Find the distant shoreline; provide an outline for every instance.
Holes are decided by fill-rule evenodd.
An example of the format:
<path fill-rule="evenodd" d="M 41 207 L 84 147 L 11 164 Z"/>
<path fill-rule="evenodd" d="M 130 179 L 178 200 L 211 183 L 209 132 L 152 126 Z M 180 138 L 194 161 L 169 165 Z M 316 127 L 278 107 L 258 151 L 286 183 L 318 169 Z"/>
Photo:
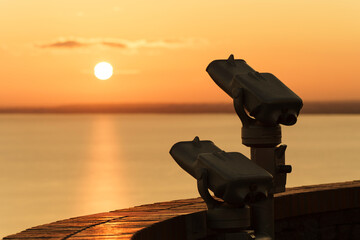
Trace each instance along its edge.
<path fill-rule="evenodd" d="M 172 103 L 150 104 L 141 103 L 137 104 L 106 104 L 78 105 L 68 105 L 52 107 L 16 107 L 0 108 L 0 114 L 49 114 L 47 113 L 56 114 L 73 114 L 77 113 L 81 114 L 92 113 L 140 113 L 173 114 L 185 114 L 208 113 L 234 113 L 234 109 L 232 103 L 201 103 L 187 104 Z M 360 114 L 360 100 L 358 101 L 347 101 L 339 102 L 341 101 L 323 102 L 305 102 L 301 114 Z"/>

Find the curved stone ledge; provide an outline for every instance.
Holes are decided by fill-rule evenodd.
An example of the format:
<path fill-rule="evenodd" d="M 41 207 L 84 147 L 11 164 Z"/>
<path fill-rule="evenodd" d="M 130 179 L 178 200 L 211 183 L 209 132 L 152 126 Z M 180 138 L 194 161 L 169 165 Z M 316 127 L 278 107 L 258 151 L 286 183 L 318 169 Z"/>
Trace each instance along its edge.
<path fill-rule="evenodd" d="M 198 230 L 205 227 L 204 218 L 206 207 L 201 198 L 179 200 L 168 202 L 164 202 L 108 212 L 73 218 L 31 228 L 17 234 L 6 237 L 4 239 L 110 239 L 130 239 L 139 240 L 162 239 L 187 239 L 188 235 L 194 239 L 202 237 L 203 232 Z M 360 181 L 308 186 L 287 189 L 286 193 L 276 194 L 275 199 L 276 239 L 360 239 Z"/>

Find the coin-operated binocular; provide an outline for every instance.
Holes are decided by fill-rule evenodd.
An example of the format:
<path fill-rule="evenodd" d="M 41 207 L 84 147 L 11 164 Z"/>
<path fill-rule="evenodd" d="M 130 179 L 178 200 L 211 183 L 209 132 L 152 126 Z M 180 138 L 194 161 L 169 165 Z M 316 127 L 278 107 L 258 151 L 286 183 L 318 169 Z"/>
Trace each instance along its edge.
<path fill-rule="evenodd" d="M 231 235 L 237 234 L 237 238 L 248 236 L 251 225 L 251 218 L 250 205 L 265 201 L 271 192 L 272 184 L 272 178 L 271 174 L 240 153 L 234 152 L 224 152 L 211 141 L 200 141 L 197 136 L 193 141 L 186 141 L 177 143 L 171 148 L 170 153 L 175 160 L 180 166 L 197 180 L 198 190 L 208 207 L 207 216 L 207 226 L 211 229 L 222 231 L 225 230 L 235 229 L 236 233 L 231 233 Z M 258 221 L 256 231 L 258 235 L 267 236 L 267 230 L 262 227 L 267 225 L 260 224 L 268 219 L 269 211 L 263 211 L 257 213 L 256 221 Z M 218 200 L 211 196 L 208 189 L 212 191 L 216 197 L 222 199 L 223 201 Z"/>
<path fill-rule="evenodd" d="M 206 70 L 217 85 L 235 100 L 241 100 L 242 105 L 241 107 L 246 109 L 250 115 L 258 121 L 264 124 L 269 125 L 283 124 L 284 125 L 292 125 L 296 123 L 299 112 L 302 106 L 302 100 L 284 84 L 271 73 L 260 73 L 251 68 L 244 60 L 235 60 L 232 54 L 227 60 L 216 60 L 210 63 Z"/>
<path fill-rule="evenodd" d="M 170 154 L 180 166 L 197 180 L 198 190 L 208 207 L 206 218 L 208 228 L 218 233 L 218 237 L 212 239 L 248 239 L 269 240 L 274 239 L 274 210 L 273 193 L 285 192 L 286 174 L 291 172 L 291 166 L 285 164 L 285 155 L 286 145 L 281 145 L 281 129 L 280 124 L 287 125 L 292 125 L 296 123 L 302 105 L 302 100 L 276 77 L 269 73 L 260 73 L 251 68 L 244 60 L 236 60 L 232 55 L 226 60 L 216 60 L 210 63 L 206 70 L 217 85 L 221 88 L 233 99 L 235 111 L 242 122 L 242 143 L 251 148 L 251 160 L 240 153 L 223 151 L 210 141 L 202 141 L 197 137 L 192 141 L 177 142 L 170 150 Z M 213 193 L 217 199 L 210 195 L 209 188 Z"/>

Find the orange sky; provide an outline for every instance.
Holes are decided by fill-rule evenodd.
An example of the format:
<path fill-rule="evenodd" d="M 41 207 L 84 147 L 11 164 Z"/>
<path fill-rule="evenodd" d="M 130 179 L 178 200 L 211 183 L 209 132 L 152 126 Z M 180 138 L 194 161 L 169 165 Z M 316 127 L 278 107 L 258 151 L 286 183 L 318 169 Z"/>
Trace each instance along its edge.
<path fill-rule="evenodd" d="M 212 81 L 205 71 L 206 66 L 213 60 L 227 58 L 231 52 L 238 58 L 244 59 L 255 69 L 261 72 L 270 72 L 275 75 L 305 100 L 360 100 L 360 60 L 360 4 L 359 0 L 327 1 L 304 0 L 300 1 L 268 0 L 191 1 L 155 0 L 151 1 L 139 0 L 124 1 L 112 0 L 92 1 L 78 0 L 74 1 L 36 0 L 0 0 L 0 106 L 40 106 L 91 103 L 154 102 L 225 102 L 231 100 Z M 115 75 L 107 81 L 97 80 L 93 74 L 93 67 L 99 61 L 107 61 L 114 66 Z"/>

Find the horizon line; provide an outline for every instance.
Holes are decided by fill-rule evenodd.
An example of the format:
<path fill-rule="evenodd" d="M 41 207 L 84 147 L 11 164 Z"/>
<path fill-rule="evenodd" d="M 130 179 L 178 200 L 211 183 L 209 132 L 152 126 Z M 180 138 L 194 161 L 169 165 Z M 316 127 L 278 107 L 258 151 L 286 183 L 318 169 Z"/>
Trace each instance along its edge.
<path fill-rule="evenodd" d="M 72 104 L 52 106 L 30 106 L 0 107 L 0 113 L 161 113 L 165 114 L 180 113 L 233 113 L 234 110 L 232 102 L 221 102 L 217 103 L 102 103 L 80 104 Z M 356 113 L 356 114 L 360 113 L 360 100 L 344 100 L 342 101 L 305 101 L 304 106 L 301 111 L 301 113 L 320 113 L 329 114 L 333 113 L 344 114 L 349 113 L 351 114 Z"/>
<path fill-rule="evenodd" d="M 57 108 L 61 107 L 84 106 L 89 106 L 106 105 L 110 106 L 111 105 L 215 105 L 228 104 L 233 102 L 231 100 L 226 102 L 225 101 L 221 102 L 131 102 L 99 103 L 94 102 L 90 103 L 70 103 L 64 104 L 42 105 L 26 105 L 0 106 L 0 109 L 11 108 Z M 303 102 L 307 104 L 320 103 L 359 103 L 360 105 L 360 99 L 351 99 L 347 100 L 303 100 Z"/>

